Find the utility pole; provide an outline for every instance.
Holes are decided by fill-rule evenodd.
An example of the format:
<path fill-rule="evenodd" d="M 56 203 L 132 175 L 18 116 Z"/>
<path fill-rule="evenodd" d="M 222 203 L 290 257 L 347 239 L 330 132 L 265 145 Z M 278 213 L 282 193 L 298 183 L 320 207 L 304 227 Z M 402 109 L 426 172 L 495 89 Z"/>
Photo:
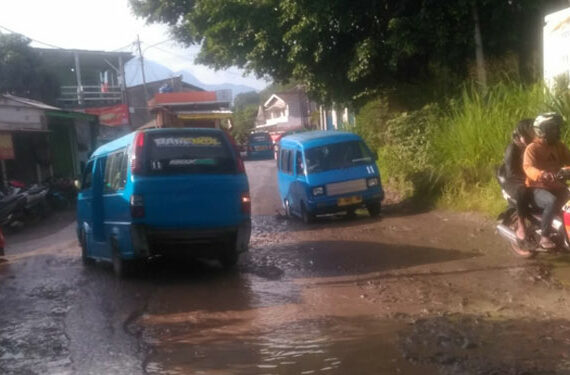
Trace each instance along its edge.
<path fill-rule="evenodd" d="M 142 74 L 143 84 L 145 95 L 145 100 L 148 101 L 149 99 L 148 90 L 146 84 L 146 79 L 144 67 L 144 60 L 141 48 L 140 39 L 138 34 L 137 37 L 137 42 L 136 42 L 138 47 L 140 62 Z"/>

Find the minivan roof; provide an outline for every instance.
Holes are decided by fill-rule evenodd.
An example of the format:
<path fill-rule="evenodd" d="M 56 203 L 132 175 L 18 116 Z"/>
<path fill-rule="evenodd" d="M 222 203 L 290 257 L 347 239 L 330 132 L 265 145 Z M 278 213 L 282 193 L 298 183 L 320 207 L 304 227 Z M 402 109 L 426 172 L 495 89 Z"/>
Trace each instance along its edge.
<path fill-rule="evenodd" d="M 338 143 L 347 141 L 362 140 L 358 135 L 349 132 L 335 131 L 312 131 L 308 132 L 305 132 L 289 135 L 281 139 L 282 145 L 297 145 L 303 148 L 308 148 L 320 146 L 325 144 Z"/>
<path fill-rule="evenodd" d="M 206 134 L 219 133 L 223 133 L 222 130 L 210 128 L 162 128 L 158 129 L 150 129 L 135 131 L 128 134 L 115 140 L 103 145 L 96 149 L 90 158 L 96 157 L 110 153 L 127 146 L 131 145 L 134 139 L 135 135 L 139 132 L 143 132 L 149 134 L 168 132 L 169 133 L 178 132 L 182 133 L 187 131 L 191 131 L 195 133 L 202 133 Z"/>

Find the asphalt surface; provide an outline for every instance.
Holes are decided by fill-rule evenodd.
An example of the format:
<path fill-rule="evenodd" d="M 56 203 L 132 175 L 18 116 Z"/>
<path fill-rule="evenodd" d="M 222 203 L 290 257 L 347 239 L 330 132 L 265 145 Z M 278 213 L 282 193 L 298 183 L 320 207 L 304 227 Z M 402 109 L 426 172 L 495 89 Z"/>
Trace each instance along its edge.
<path fill-rule="evenodd" d="M 340 217 L 325 218 L 310 226 L 283 217 L 277 192 L 274 160 L 246 162 L 250 184 L 254 227 L 249 254 L 244 254 L 235 270 L 226 271 L 215 262 L 160 258 L 142 267 L 135 276 L 125 280 L 115 278 L 108 264 L 83 267 L 74 231 L 73 213 L 58 213 L 45 221 L 8 236 L 7 256 L 0 263 L 0 374 L 462 374 L 570 374 L 570 339 L 569 304 L 566 290 L 542 261 L 525 261 L 512 256 L 493 231 L 493 223 L 474 215 L 439 212 L 414 213 L 388 201 L 383 218 L 370 219 L 364 210 L 354 219 Z M 557 257 L 557 270 L 567 268 L 567 258 Z"/>

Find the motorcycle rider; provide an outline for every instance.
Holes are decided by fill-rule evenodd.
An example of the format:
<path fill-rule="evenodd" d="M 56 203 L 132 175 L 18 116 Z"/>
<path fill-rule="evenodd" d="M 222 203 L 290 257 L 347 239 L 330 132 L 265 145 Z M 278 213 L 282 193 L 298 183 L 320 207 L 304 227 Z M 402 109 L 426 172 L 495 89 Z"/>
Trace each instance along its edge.
<path fill-rule="evenodd" d="M 525 218 L 527 217 L 532 195 L 532 191 L 525 184 L 526 176 L 523 167 L 523 157 L 526 147 L 532 142 L 534 137 L 533 124 L 534 120 L 529 118 L 519 121 L 512 135 L 512 140 L 505 151 L 504 160 L 504 175 L 506 179 L 504 187 L 508 194 L 516 200 L 516 205 L 518 220 L 516 234 L 517 238 L 521 241 L 525 240 L 526 234 Z"/>
<path fill-rule="evenodd" d="M 534 201 L 537 206 L 543 209 L 541 225 L 541 235 L 540 246 L 545 249 L 551 249 L 557 246 L 549 237 L 552 221 L 555 215 L 559 213 L 562 207 L 568 198 L 568 190 L 565 184 L 556 179 L 556 173 L 564 167 L 570 165 L 570 150 L 560 141 L 561 133 L 561 126 L 565 123 L 559 114 L 552 112 L 539 115 L 534 121 L 533 126 L 536 137 L 532 143 L 525 150 L 523 161 L 523 168 L 527 177 L 526 185 L 532 188 Z"/>

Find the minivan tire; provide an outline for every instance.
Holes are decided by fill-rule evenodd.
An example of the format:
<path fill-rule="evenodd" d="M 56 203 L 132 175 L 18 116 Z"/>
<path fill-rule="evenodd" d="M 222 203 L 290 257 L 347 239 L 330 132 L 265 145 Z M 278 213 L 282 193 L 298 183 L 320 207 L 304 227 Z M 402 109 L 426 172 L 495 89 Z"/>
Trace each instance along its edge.
<path fill-rule="evenodd" d="M 121 257 L 119 248 L 117 242 L 114 240 L 112 240 L 112 261 L 113 271 L 115 275 L 119 278 L 125 278 L 131 275 L 133 271 L 133 261 L 126 260 Z"/>
<path fill-rule="evenodd" d="M 81 250 L 81 258 L 83 265 L 88 266 L 92 266 L 95 262 L 93 259 L 88 256 L 86 235 L 84 230 L 81 230 L 79 236 L 79 243 Z"/>
<path fill-rule="evenodd" d="M 288 199 L 285 199 L 284 203 L 285 215 L 287 218 L 291 218 L 292 216 L 290 203 Z"/>
<path fill-rule="evenodd" d="M 224 268 L 229 269 L 234 267 L 238 264 L 240 254 L 237 249 L 237 244 L 234 242 L 227 246 L 222 252 L 219 257 L 219 261 Z"/>
<path fill-rule="evenodd" d="M 306 210 L 304 202 L 301 202 L 301 217 L 302 221 L 306 224 L 310 224 L 314 222 L 314 215 L 313 215 Z"/>
<path fill-rule="evenodd" d="M 374 203 L 367 205 L 367 209 L 371 217 L 377 217 L 380 215 L 381 211 L 381 204 L 379 201 L 378 203 Z"/>

